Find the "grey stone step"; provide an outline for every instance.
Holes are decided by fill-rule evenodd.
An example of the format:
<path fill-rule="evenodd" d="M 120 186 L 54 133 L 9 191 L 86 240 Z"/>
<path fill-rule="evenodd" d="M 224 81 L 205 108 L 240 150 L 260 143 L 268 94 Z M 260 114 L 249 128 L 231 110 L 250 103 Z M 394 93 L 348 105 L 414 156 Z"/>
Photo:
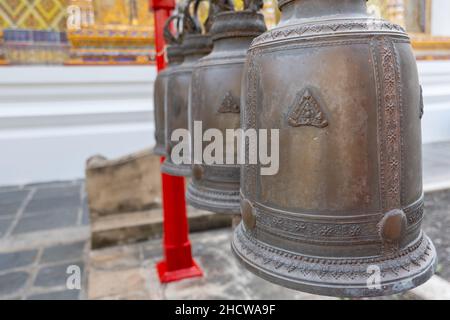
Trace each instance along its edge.
<path fill-rule="evenodd" d="M 153 209 L 144 211 L 115 214 L 98 218 L 91 222 L 91 245 L 92 249 L 96 249 L 115 245 L 128 244 L 162 237 L 163 231 L 163 214 L 162 209 Z M 189 232 L 195 232 L 209 230 L 227 227 L 231 227 L 232 219 L 231 215 L 213 213 L 188 207 L 188 216 Z"/>

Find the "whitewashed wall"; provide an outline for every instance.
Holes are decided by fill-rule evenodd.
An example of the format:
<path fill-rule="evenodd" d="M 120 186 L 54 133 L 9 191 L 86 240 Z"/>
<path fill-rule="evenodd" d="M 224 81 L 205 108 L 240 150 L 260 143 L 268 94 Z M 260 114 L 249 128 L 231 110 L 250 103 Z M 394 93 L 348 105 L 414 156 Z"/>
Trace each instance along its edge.
<path fill-rule="evenodd" d="M 154 67 L 0 67 L 0 185 L 9 185 L 80 178 L 84 176 L 85 160 L 91 155 L 102 154 L 108 157 L 116 157 L 154 145 L 153 122 L 153 82 L 156 74 Z M 419 62 L 419 72 L 424 91 L 425 113 L 423 120 L 423 141 L 427 143 L 437 141 L 450 140 L 450 60 L 439 62 Z"/>
<path fill-rule="evenodd" d="M 424 100 L 424 115 L 422 119 L 422 137 L 423 143 L 429 143 L 441 141 L 450 141 L 450 61 L 427 61 L 418 63 L 420 81 L 423 88 Z"/>
<path fill-rule="evenodd" d="M 7 185 L 71 179 L 83 177 L 85 160 L 90 156 L 99 153 L 109 157 L 115 157 L 154 145 L 152 100 L 153 92 L 153 82 L 156 75 L 155 68 L 150 66 L 140 67 L 39 67 L 0 67 L 0 185 Z"/>
<path fill-rule="evenodd" d="M 435 36 L 450 36 L 450 0 L 432 0 L 431 25 L 431 33 Z"/>

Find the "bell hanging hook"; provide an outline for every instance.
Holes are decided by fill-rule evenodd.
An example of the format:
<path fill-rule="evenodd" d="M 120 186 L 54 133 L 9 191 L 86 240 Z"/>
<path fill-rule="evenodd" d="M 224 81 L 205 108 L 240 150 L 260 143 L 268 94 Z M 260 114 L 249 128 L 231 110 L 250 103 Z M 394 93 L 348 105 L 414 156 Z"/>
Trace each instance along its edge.
<path fill-rule="evenodd" d="M 202 29 L 200 21 L 198 17 L 198 14 L 199 4 L 201 0 L 188 0 L 186 4 L 182 10 L 183 11 L 182 16 L 183 14 L 183 34 L 200 34 L 202 33 Z M 192 15 L 190 10 L 191 8 L 191 4 L 194 3 L 193 11 Z"/>
<path fill-rule="evenodd" d="M 244 0 L 244 10 L 256 12 L 263 8 L 264 2 L 263 0 Z"/>
<path fill-rule="evenodd" d="M 205 29 L 207 32 L 210 30 L 214 20 L 214 18 L 218 13 L 228 11 L 234 11 L 234 5 L 232 0 L 208 0 L 209 4 L 209 8 L 208 17 L 206 21 L 205 22 Z"/>
<path fill-rule="evenodd" d="M 181 43 L 181 32 L 182 32 L 180 28 L 182 17 L 180 14 L 175 14 L 168 18 L 165 23 L 163 29 L 163 34 L 165 41 L 167 45 L 177 44 Z M 171 28 L 171 25 L 173 21 L 174 23 L 174 28 Z M 175 33 L 174 34 L 173 29 L 175 29 Z"/>

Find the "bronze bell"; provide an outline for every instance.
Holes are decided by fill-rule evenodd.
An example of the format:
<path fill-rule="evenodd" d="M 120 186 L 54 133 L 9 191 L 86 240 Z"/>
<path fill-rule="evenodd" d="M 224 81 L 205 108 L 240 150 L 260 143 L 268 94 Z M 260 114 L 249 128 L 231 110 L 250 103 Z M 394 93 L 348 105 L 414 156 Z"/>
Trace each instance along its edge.
<path fill-rule="evenodd" d="M 153 153 L 160 156 L 166 156 L 165 135 L 165 114 L 164 110 L 167 97 L 167 78 L 174 68 L 180 64 L 181 64 L 184 58 L 178 35 L 173 35 L 170 31 L 170 26 L 174 19 L 177 24 L 180 19 L 180 15 L 175 15 L 167 19 L 164 29 L 164 35 L 165 41 L 168 45 L 166 49 L 168 63 L 168 67 L 157 74 L 154 85 L 154 108 L 155 130 L 155 138 L 156 144 L 153 150 Z"/>
<path fill-rule="evenodd" d="M 233 251 L 246 267 L 267 280 L 295 289 L 323 295 L 355 297 L 388 295 L 406 291 L 427 281 L 435 273 L 436 253 L 433 244 L 421 229 L 424 210 L 422 183 L 421 150 L 421 96 L 415 59 L 408 36 L 400 26 L 366 15 L 366 0 L 285 0 L 278 3 L 283 15 L 278 26 L 255 39 L 250 47 L 244 73 L 241 112 L 242 129 L 279 129 L 279 143 L 280 162 L 277 174 L 270 176 L 259 175 L 260 165 L 243 165 L 241 171 L 241 206 L 242 222 L 235 230 L 232 242 Z M 249 143 L 245 143 L 245 152 L 249 152 Z"/>
<path fill-rule="evenodd" d="M 161 167 L 161 171 L 167 174 L 177 176 L 189 176 L 191 172 L 190 160 L 186 163 L 176 164 L 172 159 L 172 150 L 178 141 L 171 141 L 172 132 L 177 129 L 184 129 L 188 130 L 188 96 L 191 80 L 192 70 L 196 62 L 211 51 L 212 47 L 212 42 L 209 35 L 201 34 L 202 30 L 195 11 L 193 16 L 190 14 L 189 5 L 193 2 L 190 0 L 186 6 L 183 16 L 183 32 L 181 48 L 184 56 L 184 61 L 171 70 L 167 80 L 167 97 L 165 107 L 165 126 L 166 152 L 167 156 Z M 189 155 L 184 155 L 182 150 L 181 157 L 189 158 Z"/>
<path fill-rule="evenodd" d="M 219 163 L 205 163 L 204 159 L 195 159 L 193 152 L 198 144 L 198 151 L 202 155 L 209 143 L 194 141 L 193 129 L 195 121 L 201 124 L 200 136 L 208 129 L 219 130 L 223 137 L 226 137 L 226 129 L 234 130 L 240 128 L 240 101 L 242 72 L 248 48 L 252 40 L 266 30 L 263 15 L 250 10 L 234 11 L 231 3 L 225 11 L 221 12 L 218 2 L 211 1 L 210 10 L 210 16 L 215 13 L 210 33 L 213 41 L 213 49 L 210 54 L 199 60 L 194 69 L 192 77 L 192 87 L 189 106 L 191 141 L 191 156 L 193 161 L 192 178 L 188 186 L 186 198 L 191 205 L 198 208 L 220 213 L 240 214 L 240 199 L 239 195 L 240 181 L 240 166 L 237 162 L 237 146 L 227 149 L 227 142 L 223 140 L 223 157 Z M 228 151 L 233 161 L 226 161 Z"/>

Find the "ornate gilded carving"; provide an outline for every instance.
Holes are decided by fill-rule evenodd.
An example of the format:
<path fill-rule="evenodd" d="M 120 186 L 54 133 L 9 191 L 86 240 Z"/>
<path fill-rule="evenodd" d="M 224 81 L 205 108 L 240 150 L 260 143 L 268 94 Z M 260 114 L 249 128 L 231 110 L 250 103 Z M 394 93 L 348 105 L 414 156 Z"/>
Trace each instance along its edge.
<path fill-rule="evenodd" d="M 328 126 L 328 121 L 325 114 L 315 98 L 313 96 L 310 89 L 306 89 L 302 92 L 299 92 L 296 97 L 294 102 L 290 109 L 289 113 L 287 115 L 287 121 L 289 125 L 293 127 L 304 126 L 313 126 L 319 128 L 323 128 Z"/>

